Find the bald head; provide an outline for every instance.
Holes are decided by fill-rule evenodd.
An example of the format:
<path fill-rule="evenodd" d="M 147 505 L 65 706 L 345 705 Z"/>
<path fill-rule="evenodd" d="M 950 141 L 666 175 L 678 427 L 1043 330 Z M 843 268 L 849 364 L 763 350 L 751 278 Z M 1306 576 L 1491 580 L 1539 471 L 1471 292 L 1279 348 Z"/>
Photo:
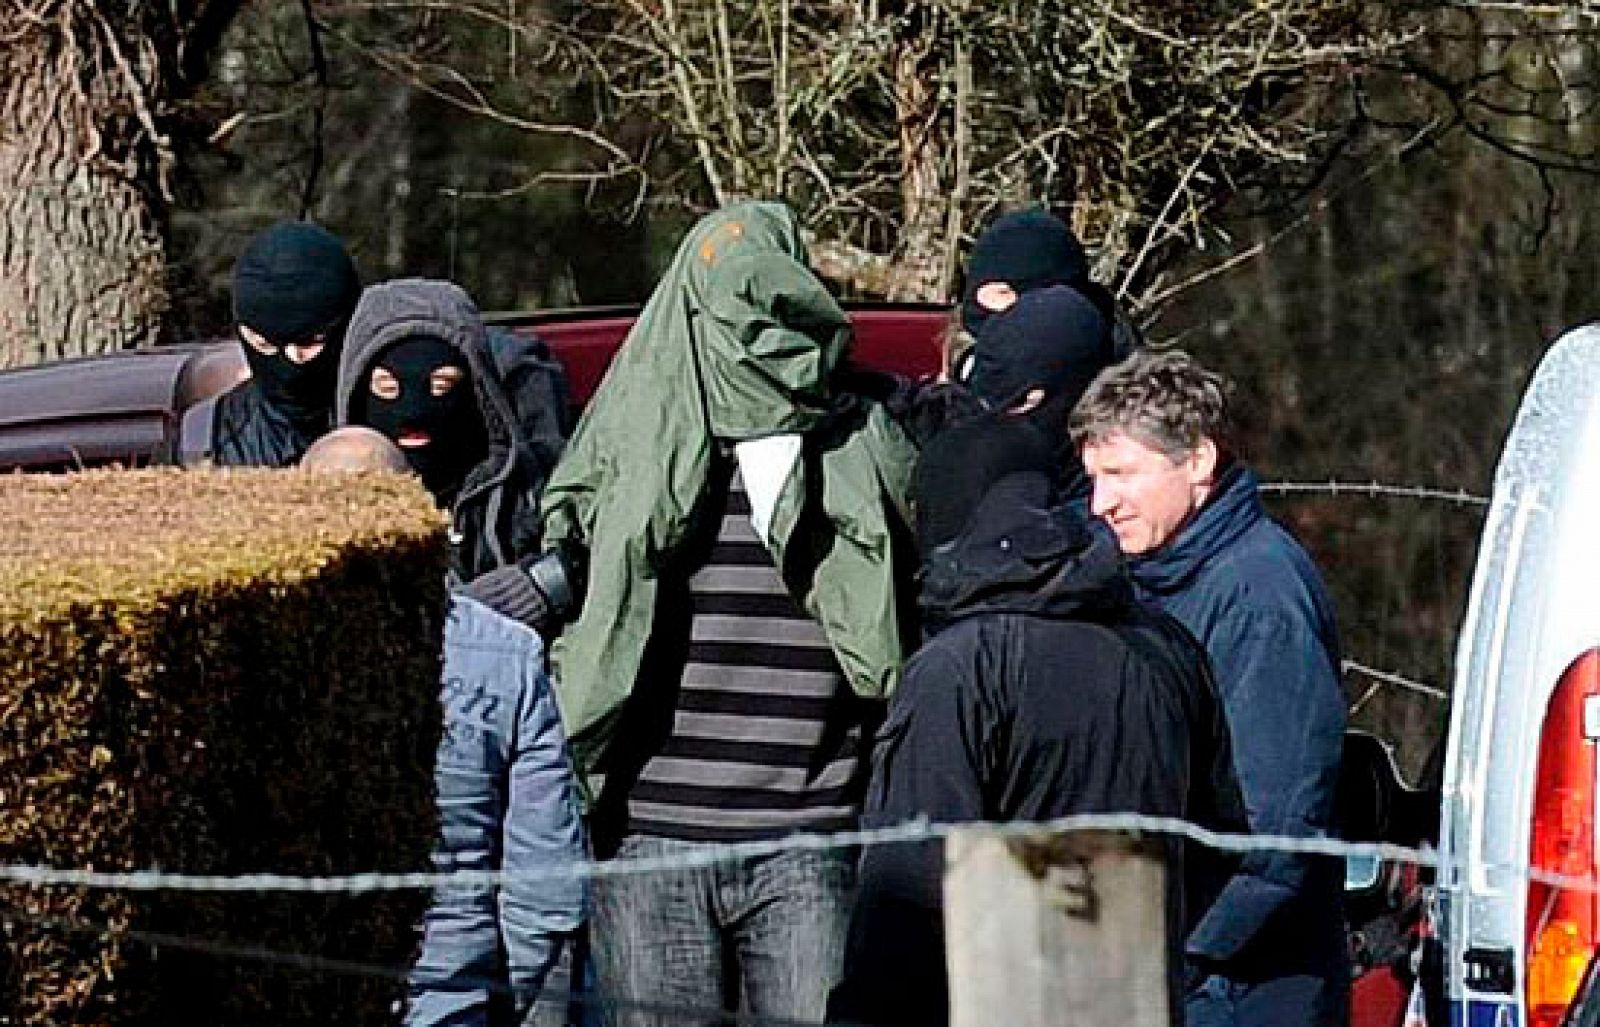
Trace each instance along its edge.
<path fill-rule="evenodd" d="M 336 471 L 386 471 L 410 474 L 411 468 L 400 448 L 383 434 L 364 426 L 351 425 L 334 430 L 320 438 L 307 450 L 299 465 L 306 470 L 317 472 Z"/>

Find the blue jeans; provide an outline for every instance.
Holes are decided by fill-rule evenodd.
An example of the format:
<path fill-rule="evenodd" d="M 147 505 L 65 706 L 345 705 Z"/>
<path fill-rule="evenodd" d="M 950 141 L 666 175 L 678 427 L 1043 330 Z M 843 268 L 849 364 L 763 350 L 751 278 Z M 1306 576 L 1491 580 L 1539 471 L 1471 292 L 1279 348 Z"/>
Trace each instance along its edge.
<path fill-rule="evenodd" d="M 830 988 L 839 980 L 855 880 L 855 861 L 850 853 L 799 851 L 706 867 L 597 878 L 593 883 L 592 939 L 599 984 L 615 1027 L 686 1027 L 724 1024 L 725 1009 L 781 1019 L 822 1021 Z M 630 835 L 616 853 L 620 860 L 665 856 L 694 850 L 694 843 Z"/>
<path fill-rule="evenodd" d="M 594 973 L 586 937 L 579 935 L 564 940 L 561 956 L 548 975 L 534 1005 L 523 1012 L 519 1027 L 603 1027 L 602 1011 L 595 993 Z"/>

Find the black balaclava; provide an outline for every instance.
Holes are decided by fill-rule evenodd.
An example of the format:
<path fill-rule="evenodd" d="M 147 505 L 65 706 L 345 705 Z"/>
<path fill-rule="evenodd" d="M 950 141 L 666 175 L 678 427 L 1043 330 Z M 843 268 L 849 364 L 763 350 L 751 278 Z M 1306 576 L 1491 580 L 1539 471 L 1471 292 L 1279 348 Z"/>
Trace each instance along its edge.
<path fill-rule="evenodd" d="M 1074 288 L 1058 285 L 1024 293 L 1009 310 L 988 317 L 976 339 L 962 379 L 989 408 L 1002 411 L 1018 403 L 1031 389 L 1042 389 L 1047 400 L 1063 398 L 1068 408 L 1074 406 L 1097 374 L 1116 361 L 1114 347 L 1105 321 L 1095 304 Z"/>
<path fill-rule="evenodd" d="M 962 305 L 962 320 L 966 330 L 975 335 L 993 313 L 977 303 L 976 294 L 982 286 L 994 282 L 1005 282 L 1020 296 L 1036 289 L 1057 285 L 1071 285 L 1088 281 L 1088 260 L 1082 245 L 1064 221 L 1040 207 L 1007 213 L 998 219 L 976 240 L 968 259 Z"/>
<path fill-rule="evenodd" d="M 468 472 L 481 460 L 486 453 L 487 437 L 483 416 L 477 401 L 470 365 L 459 350 L 442 339 L 429 336 L 407 336 L 383 350 L 371 364 L 360 392 L 360 420 L 399 444 L 407 460 L 442 507 L 450 504 Z M 370 392 L 371 370 L 380 367 L 390 371 L 399 383 L 399 395 L 393 399 L 383 399 Z M 431 384 L 432 371 L 448 366 L 460 368 L 466 375 L 444 395 L 434 396 Z M 406 438 L 426 435 L 426 445 L 406 445 Z"/>
<path fill-rule="evenodd" d="M 938 548 L 958 538 L 964 532 L 971 517 L 990 488 L 1007 475 L 1031 470 L 1055 477 L 1054 454 L 1045 436 L 1027 421 L 990 414 L 958 425 L 935 436 L 924 449 L 912 476 L 911 499 L 915 510 L 918 547 L 925 559 Z"/>
<path fill-rule="evenodd" d="M 297 423 L 326 422 L 331 419 L 343 333 L 360 295 L 360 283 L 353 262 L 339 238 L 312 223 L 282 221 L 253 237 L 236 261 L 232 280 L 235 320 L 280 348 L 270 356 L 240 339 L 256 387 L 271 405 Z M 325 348 L 309 362 L 294 363 L 281 346 L 309 341 L 320 334 Z"/>
<path fill-rule="evenodd" d="M 1004 416 L 1031 426 L 1054 451 L 1059 483 L 1067 495 L 1081 499 L 1089 485 L 1067 427 L 1072 411 L 1097 374 L 1117 361 L 1116 346 L 1097 305 L 1072 287 L 1056 286 L 1025 293 L 1009 310 L 988 318 L 973 347 L 973 357 L 967 365 L 966 383 L 983 404 L 999 413 L 1011 408 L 1035 387 L 1044 390 L 1044 400 L 1024 414 Z"/>

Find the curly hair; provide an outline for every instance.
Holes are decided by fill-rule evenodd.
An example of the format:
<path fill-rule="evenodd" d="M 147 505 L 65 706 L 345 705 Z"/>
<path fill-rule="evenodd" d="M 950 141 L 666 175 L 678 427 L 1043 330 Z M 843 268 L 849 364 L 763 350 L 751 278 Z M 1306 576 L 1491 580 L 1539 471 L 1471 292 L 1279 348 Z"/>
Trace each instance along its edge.
<path fill-rule="evenodd" d="M 1233 386 L 1224 376 L 1209 370 L 1183 350 L 1143 350 L 1098 374 L 1072 413 L 1069 428 L 1073 442 L 1080 448 L 1122 433 L 1175 459 L 1183 459 L 1205 439 L 1210 439 L 1221 454 L 1232 454 L 1235 429 L 1230 403 Z"/>

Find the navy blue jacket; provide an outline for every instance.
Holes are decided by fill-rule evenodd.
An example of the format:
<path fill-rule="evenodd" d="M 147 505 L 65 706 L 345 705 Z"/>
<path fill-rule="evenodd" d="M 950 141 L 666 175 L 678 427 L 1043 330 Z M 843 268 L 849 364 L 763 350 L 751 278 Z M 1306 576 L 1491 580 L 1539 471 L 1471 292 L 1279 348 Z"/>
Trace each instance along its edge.
<path fill-rule="evenodd" d="M 1166 546 L 1129 564 L 1138 593 L 1185 625 L 1204 646 L 1210 658 L 1231 732 L 1233 753 L 1251 828 L 1257 834 L 1330 837 L 1346 716 L 1332 607 L 1319 573 L 1303 547 L 1264 513 L 1254 473 L 1237 465 L 1222 476 L 1215 494 Z M 1289 972 L 1345 972 L 1336 966 L 1343 950 L 1342 875 L 1334 859 L 1252 852 L 1190 935 L 1186 952 L 1233 975 L 1262 979 Z"/>

